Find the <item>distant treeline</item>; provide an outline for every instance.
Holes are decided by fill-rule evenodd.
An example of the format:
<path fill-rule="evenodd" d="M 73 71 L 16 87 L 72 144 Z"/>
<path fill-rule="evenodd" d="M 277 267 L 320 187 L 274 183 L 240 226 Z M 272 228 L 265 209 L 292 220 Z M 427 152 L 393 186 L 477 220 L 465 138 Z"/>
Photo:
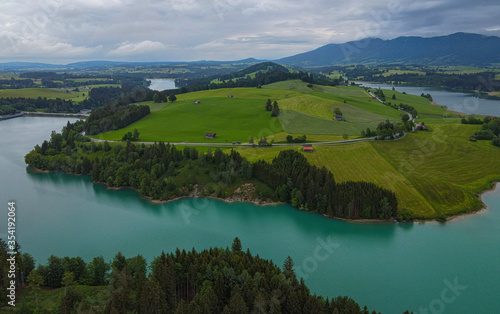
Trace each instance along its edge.
<path fill-rule="evenodd" d="M 38 109 L 44 109 L 45 112 L 54 113 L 76 113 L 83 109 L 92 109 L 100 107 L 118 100 L 124 96 L 122 88 L 118 87 L 103 87 L 99 88 L 94 88 L 89 91 L 89 97 L 79 102 L 75 102 L 71 100 L 55 99 L 49 99 L 40 97 L 36 98 L 12 97 L 0 99 L 0 112 L 10 111 L 35 111 Z"/>
<path fill-rule="evenodd" d="M 376 67 L 359 65 L 355 66 L 336 66 L 321 68 L 321 71 L 329 72 L 338 71 L 352 80 L 358 78 L 366 81 L 393 84 L 400 84 L 418 86 L 426 86 L 445 87 L 460 91 L 500 91 L 500 81 L 494 79 L 498 72 L 488 71 L 477 73 L 468 73 L 458 74 L 442 73 L 427 67 L 412 67 L 396 66 L 399 71 L 413 71 L 417 70 L 424 73 L 403 73 L 399 74 L 391 73 L 386 73 L 390 70 Z"/>
<path fill-rule="evenodd" d="M 16 80 L 16 79 L 12 77 L 9 81 L 9 79 L 0 79 L 0 89 L 15 89 L 30 88 L 35 87 L 34 81 L 30 79 L 26 79 Z"/>
<path fill-rule="evenodd" d="M 70 73 L 42 72 L 26 72 L 20 74 L 20 78 L 26 78 L 41 79 L 42 86 L 48 88 L 77 87 L 91 85 L 118 84 L 126 84 L 138 86 L 149 86 L 149 82 L 145 80 L 143 76 L 129 75 L 78 75 Z M 74 81 L 78 79 L 79 81 Z"/>
<path fill-rule="evenodd" d="M 185 148 L 182 152 L 174 146 L 160 142 L 150 146 L 130 144 L 118 145 L 111 149 L 110 144 L 80 143 L 76 144 L 81 138 L 80 131 L 90 125 L 94 125 L 94 121 L 89 121 L 85 125 L 68 123 L 61 134 L 53 133 L 49 142 L 46 141 L 26 155 L 26 163 L 36 168 L 53 171 L 61 171 L 92 176 L 94 181 L 106 183 L 110 186 L 129 186 L 137 189 L 141 195 L 160 200 L 166 200 L 190 194 L 198 183 L 205 186 L 200 188 L 207 195 L 223 197 L 234 192 L 236 182 L 242 183 L 255 181 L 259 188 L 260 197 L 292 203 L 295 207 L 329 216 L 354 219 L 359 218 L 389 219 L 396 216 L 398 203 L 394 193 L 369 182 L 352 182 L 336 183 L 331 172 L 326 169 L 310 165 L 302 153 L 291 150 L 283 151 L 270 163 L 263 161 L 251 163 L 234 150 L 225 155 L 218 147 L 214 152 L 200 153 L 194 148 Z M 99 158 L 93 158 L 96 151 L 105 151 Z"/>
<path fill-rule="evenodd" d="M 30 304 L 25 304 L 22 294 L 17 304 L 21 313 L 42 312 L 50 311 L 45 302 L 39 302 L 42 287 L 51 289 L 63 287 L 58 297 L 51 301 L 50 312 L 67 313 L 184 313 L 236 313 L 240 314 L 257 313 L 307 313 L 316 314 L 339 313 L 366 314 L 370 313 L 366 306 L 362 309 L 358 303 L 346 296 L 340 296 L 330 299 L 312 294 L 298 271 L 296 275 L 295 262 L 288 256 L 284 261 L 281 269 L 271 261 L 252 255 L 249 249 L 244 251 L 240 240 L 235 238 L 230 248 L 211 248 L 198 252 L 194 248 L 189 251 L 177 249 L 173 252 L 167 254 L 163 252 L 149 263 L 141 254 L 128 259 L 119 251 L 109 263 L 101 255 L 86 263 L 81 257 L 58 257 L 51 255 L 45 264 L 40 264 L 36 268 L 34 258 L 28 253 L 19 254 L 16 260 L 16 278 L 21 279 L 17 283 L 27 282 L 36 300 Z M 7 274 L 9 266 L 6 242 L 0 239 L 0 268 L 3 274 Z M 101 286 L 108 286 L 107 293 L 98 298 L 87 297 L 98 294 Z M 8 300 L 6 293 L 2 293 L 0 300 L 2 306 L 6 305 Z M 7 292 L 9 280 L 1 280 L 1 287 Z M 86 285 L 85 296 L 76 285 Z"/>
<path fill-rule="evenodd" d="M 4 98 L 0 98 L 0 115 L 14 113 L 17 111 L 35 111 L 38 109 L 43 109 L 43 111 L 51 113 L 76 113 L 83 109 L 94 109 L 108 105 L 125 106 L 129 104 L 145 101 L 149 101 L 153 100 L 154 92 L 145 87 L 127 84 L 121 87 L 106 87 L 92 88 L 89 92 L 89 97 L 81 101 L 76 102 L 71 100 L 53 99 L 49 99 L 40 97 L 36 98 L 26 98 L 22 97 Z"/>
<path fill-rule="evenodd" d="M 212 89 L 243 87 L 258 87 L 280 81 L 295 79 L 299 79 L 307 83 L 323 85 L 335 86 L 340 83 L 340 79 L 332 79 L 320 74 L 314 75 L 310 73 L 300 71 L 298 72 L 291 72 L 283 66 L 270 62 L 266 62 L 257 64 L 240 71 L 220 76 L 215 76 L 204 78 L 180 81 L 176 84 L 182 87 L 180 93 Z M 256 72 L 254 79 L 247 74 Z M 220 82 L 215 83 L 214 80 L 219 80 Z"/>

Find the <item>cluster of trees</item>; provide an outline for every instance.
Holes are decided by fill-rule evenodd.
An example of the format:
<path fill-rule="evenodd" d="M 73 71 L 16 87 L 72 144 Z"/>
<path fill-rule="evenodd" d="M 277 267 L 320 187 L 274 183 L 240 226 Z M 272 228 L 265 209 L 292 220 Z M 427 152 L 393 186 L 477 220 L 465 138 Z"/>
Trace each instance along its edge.
<path fill-rule="evenodd" d="M 288 143 L 305 143 L 306 141 L 306 135 L 299 136 L 294 138 L 293 137 L 292 135 L 287 135 L 286 139 Z"/>
<path fill-rule="evenodd" d="M 401 123 L 394 124 L 388 120 L 384 122 L 380 122 L 375 132 L 377 138 L 382 140 L 387 138 L 394 139 L 397 135 L 401 136 L 403 132 L 408 131 L 406 130 L 411 130 L 413 123 L 410 121 L 408 121 L 409 116 L 406 116 L 406 123 L 399 122 Z M 366 129 L 365 136 L 369 137 L 368 132 L 372 136 L 374 136 L 370 129 Z M 403 118 L 403 122 L 405 118 L 403 115 L 402 120 Z"/>
<path fill-rule="evenodd" d="M 471 137 L 477 140 L 491 140 L 493 145 L 500 147 L 500 118 L 496 117 L 492 117 L 486 116 L 482 121 L 478 118 L 470 117 L 467 119 L 462 119 L 462 123 L 467 124 L 482 124 L 482 129 L 478 131 L 475 131 Z"/>
<path fill-rule="evenodd" d="M 157 92 L 153 94 L 153 101 L 156 103 L 169 102 L 167 101 L 174 102 L 178 99 L 177 98 L 174 93 L 169 95 L 163 92 Z"/>
<path fill-rule="evenodd" d="M 276 101 L 272 102 L 269 98 L 266 103 L 265 108 L 266 110 L 271 112 L 271 116 L 273 117 L 277 117 L 280 113 L 280 108 L 279 110 L 278 102 Z"/>
<path fill-rule="evenodd" d="M 51 256 L 46 263 L 34 269 L 34 262 L 31 257 L 30 270 L 19 266 L 18 271 L 23 270 L 28 278 L 28 286 L 37 294 L 42 287 L 51 288 L 58 288 L 62 287 L 59 298 L 54 301 L 60 313 L 87 312 L 114 313 L 256 313 L 339 313 L 366 314 L 370 313 L 366 306 L 362 308 L 357 302 L 346 296 L 331 298 L 325 298 L 311 294 L 303 279 L 297 277 L 294 262 L 288 255 L 281 268 L 271 261 L 252 255 L 249 249 L 243 251 L 240 239 L 235 238 L 230 248 L 212 248 L 198 252 L 194 248 L 189 251 L 178 249 L 174 252 L 167 254 L 163 252 L 150 263 L 142 256 L 127 258 L 120 252 L 108 263 L 100 256 L 87 263 L 80 257 L 61 257 Z M 87 291 L 98 291 L 99 286 L 108 286 L 108 292 L 99 300 L 82 294 L 76 285 L 88 285 Z M 36 299 L 35 304 L 21 306 L 22 311 L 45 311 Z M 5 243 L 0 239 L 0 255 L 6 255 Z M 3 258 L 0 263 L 7 264 Z"/>
<path fill-rule="evenodd" d="M 76 113 L 83 109 L 89 109 L 91 108 L 86 108 L 83 104 L 69 100 L 57 99 L 51 99 L 43 98 L 39 97 L 35 99 L 31 98 L 17 97 L 15 98 L 4 98 L 0 99 L 0 110 L 7 110 L 12 111 L 13 108 L 16 111 L 36 111 L 36 109 L 44 109 L 44 111 L 54 113 L 58 113 L 62 112 L 69 113 Z"/>
<path fill-rule="evenodd" d="M 416 109 L 412 106 L 406 104 L 400 103 L 399 105 L 399 109 L 403 110 L 410 113 L 414 118 L 417 117 L 418 114 Z"/>
<path fill-rule="evenodd" d="M 13 77 L 10 78 L 12 79 L 0 79 L 0 89 L 14 89 L 31 88 L 35 86 L 33 80 L 29 79 L 23 79 L 17 80 Z"/>
<path fill-rule="evenodd" d="M 38 146 L 25 156 L 26 163 L 36 168 L 52 171 L 61 171 L 92 176 L 94 182 L 104 182 L 111 186 L 128 186 L 137 189 L 141 195 L 160 200 L 189 195 L 198 182 L 205 182 L 201 190 L 208 195 L 223 197 L 234 191 L 234 182 L 247 182 L 252 179 L 262 183 L 257 193 L 258 197 L 289 202 L 296 207 L 320 213 L 332 217 L 353 218 L 378 218 L 387 219 L 396 215 L 397 201 L 394 193 L 371 183 L 363 182 L 348 182 L 336 184 L 331 172 L 324 167 L 320 169 L 309 164 L 303 154 L 292 150 L 283 151 L 270 163 L 263 161 L 251 163 L 235 151 L 225 154 L 218 148 L 213 152 L 200 153 L 194 148 L 187 147 L 178 151 L 175 146 L 161 142 L 150 146 L 138 145 L 127 142 L 125 146 L 116 144 L 112 149 L 108 143 L 75 143 L 82 136 L 77 132 L 83 126 L 68 123 L 61 134 L 53 133 L 50 141 Z M 95 151 L 105 151 L 99 158 L 94 157 Z M 188 172 L 182 176 L 177 176 L 183 171 Z"/>
<path fill-rule="evenodd" d="M 137 129 L 134 129 L 133 133 L 131 132 L 127 132 L 122 138 L 123 141 L 137 141 L 139 138 L 140 133 L 139 132 Z"/>
<path fill-rule="evenodd" d="M 469 116 L 468 118 L 462 118 L 461 121 L 462 124 L 483 124 L 483 120 L 480 119 L 473 116 Z"/>
<path fill-rule="evenodd" d="M 324 167 L 320 168 L 309 164 L 303 154 L 293 150 L 282 151 L 271 163 L 261 160 L 253 164 L 253 173 L 255 177 L 273 188 L 280 201 L 289 202 L 294 206 L 301 209 L 316 212 L 331 217 L 337 217 L 354 219 L 359 218 L 373 218 L 388 219 L 396 215 L 398 202 L 394 193 L 371 183 L 361 181 L 357 182 L 350 182 L 336 183 L 332 173 Z"/>
<path fill-rule="evenodd" d="M 376 96 L 381 100 L 384 102 L 385 102 L 386 98 L 384 92 L 383 94 L 383 90 L 379 88 L 380 89 L 375 89 L 373 93 Z"/>
<path fill-rule="evenodd" d="M 120 129 L 134 122 L 139 120 L 150 113 L 150 108 L 146 105 L 126 105 L 122 106 L 118 105 L 110 105 L 94 110 L 87 120 L 84 129 L 87 134 L 92 135 L 107 131 Z"/>
<path fill-rule="evenodd" d="M 428 93 L 426 94 L 422 93 L 421 96 L 422 97 L 428 98 L 430 101 L 434 101 L 433 100 L 432 96 Z"/>

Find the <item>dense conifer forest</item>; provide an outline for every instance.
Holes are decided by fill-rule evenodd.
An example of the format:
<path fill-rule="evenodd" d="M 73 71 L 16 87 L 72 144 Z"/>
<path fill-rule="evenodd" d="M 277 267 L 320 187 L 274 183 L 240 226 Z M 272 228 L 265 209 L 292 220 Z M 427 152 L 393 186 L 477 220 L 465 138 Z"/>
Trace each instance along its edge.
<path fill-rule="evenodd" d="M 18 256 L 17 263 L 18 293 L 33 300 L 29 303 L 18 299 L 18 305 L 22 313 L 44 312 L 59 313 L 231 313 L 243 314 L 248 313 L 370 313 L 366 306 L 362 309 L 359 304 L 347 296 L 341 296 L 330 298 L 312 294 L 302 278 L 297 278 L 294 261 L 290 257 L 286 258 L 281 269 L 271 261 L 252 254 L 249 249 L 243 250 L 240 239 L 235 238 L 230 248 L 212 248 L 200 251 L 193 249 L 189 251 L 179 249 L 171 253 L 163 252 L 149 263 L 143 256 L 139 255 L 128 259 L 119 251 L 109 263 L 101 255 L 86 263 L 81 257 L 62 257 L 50 256 L 45 264 L 35 265 L 35 261 L 29 253 L 23 253 Z M 0 239 L 0 276 L 4 276 L 9 266 L 7 260 L 8 256 L 6 243 Z M 57 289 L 57 294 L 51 293 L 53 300 L 49 309 L 40 307 L 45 295 L 41 288 L 50 290 Z M 6 289 L 7 279 L 0 277 L 2 288 Z M 7 303 L 8 299 L 3 293 L 0 299 L 2 305 Z M 107 293 L 99 294 L 103 286 L 107 286 Z"/>

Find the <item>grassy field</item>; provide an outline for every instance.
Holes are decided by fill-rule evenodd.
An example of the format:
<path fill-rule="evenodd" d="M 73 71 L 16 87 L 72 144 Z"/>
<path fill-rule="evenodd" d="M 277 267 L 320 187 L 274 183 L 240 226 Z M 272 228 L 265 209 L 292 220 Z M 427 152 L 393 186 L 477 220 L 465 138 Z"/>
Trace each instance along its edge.
<path fill-rule="evenodd" d="M 57 98 L 65 100 L 72 100 L 76 102 L 82 101 L 88 97 L 89 91 L 80 87 L 78 92 L 75 91 L 70 93 L 67 92 L 66 89 L 48 88 L 35 88 L 13 89 L 0 89 L 0 98 L 18 97 L 31 98 L 35 99 L 40 97 L 50 99 L 55 99 Z M 87 85 L 91 88 L 108 87 L 119 87 L 119 84 L 104 84 L 102 85 Z M 38 81 L 35 83 L 39 83 Z"/>
<path fill-rule="evenodd" d="M 279 120 L 285 131 L 289 133 L 306 134 L 328 134 L 332 135 L 339 134 L 360 135 L 360 131 L 351 124 L 341 121 L 335 121 L 319 118 L 292 110 L 281 110 Z"/>
<path fill-rule="evenodd" d="M 264 110 L 264 103 L 261 99 L 215 98 L 204 98 L 200 97 L 203 101 L 199 104 L 194 104 L 192 100 L 178 101 L 174 103 L 169 103 L 163 108 L 153 112 L 139 121 L 130 125 L 124 129 L 100 134 L 94 137 L 109 140 L 121 140 L 124 134 L 137 128 L 140 133 L 140 140 L 145 141 L 188 142 L 226 142 L 230 143 L 234 141 L 248 142 L 251 136 L 255 139 L 283 131 L 278 119 L 271 117 L 269 112 Z M 205 139 L 205 132 L 217 133 L 217 139 Z"/>
<path fill-rule="evenodd" d="M 141 141 L 200 142 L 230 143 L 234 141 L 247 142 L 252 136 L 255 140 L 265 136 L 282 143 L 288 133 L 292 134 L 316 136 L 329 136 L 329 140 L 335 140 L 347 133 L 351 138 L 360 136 L 361 131 L 367 128 L 375 129 L 379 123 L 388 119 L 394 122 L 400 121 L 400 112 L 372 100 L 366 92 L 358 87 L 336 87 L 314 86 L 310 88 L 299 79 L 271 84 L 262 88 L 237 88 L 209 90 L 178 95 L 178 100 L 174 103 L 161 104 L 147 103 L 153 111 L 150 115 L 124 129 L 97 135 L 96 139 L 121 140 L 123 134 L 137 128 L 141 134 Z M 263 109 L 266 99 L 277 100 L 282 111 L 279 119 L 271 118 L 269 113 Z M 333 121 L 333 111 L 338 106 L 343 112 L 345 121 Z M 217 139 L 211 140 L 203 138 L 206 132 L 217 133 Z M 194 100 L 200 100 L 201 104 L 193 104 Z M 290 85 L 295 87 L 292 91 Z"/>
<path fill-rule="evenodd" d="M 324 166 L 331 170 L 337 181 L 362 180 L 373 182 L 390 189 L 396 193 L 401 208 L 408 208 L 419 218 L 436 218 L 441 215 L 450 216 L 480 208 L 481 204 L 477 194 L 488 188 L 492 181 L 500 181 L 500 149 L 491 145 L 490 141 L 469 142 L 467 137 L 480 127 L 476 126 L 446 123 L 429 124 L 430 131 L 410 134 L 403 140 L 366 142 L 346 145 L 328 146 L 314 146 L 314 152 L 305 154 L 311 163 L 320 166 Z M 237 148 L 240 153 L 251 160 L 263 159 L 270 161 L 284 148 L 270 148 L 262 150 L 251 148 Z M 291 148 L 299 150 L 300 146 Z"/>
<path fill-rule="evenodd" d="M 54 99 L 58 98 L 63 99 L 70 99 L 75 98 L 78 96 L 82 96 L 82 94 L 89 94 L 83 91 L 79 92 L 68 93 L 63 90 L 42 88 L 25 88 L 23 89 L 6 89 L 0 90 L 0 98 L 16 97 L 35 98 L 41 97 L 43 98 Z"/>

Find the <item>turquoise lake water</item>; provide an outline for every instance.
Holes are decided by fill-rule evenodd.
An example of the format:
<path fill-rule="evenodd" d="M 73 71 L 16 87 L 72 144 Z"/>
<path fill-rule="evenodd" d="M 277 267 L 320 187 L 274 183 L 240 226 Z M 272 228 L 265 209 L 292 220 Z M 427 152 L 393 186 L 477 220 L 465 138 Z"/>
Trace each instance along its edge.
<path fill-rule="evenodd" d="M 23 250 L 30 253 L 43 264 L 51 254 L 59 256 L 81 256 L 87 261 L 101 254 L 109 261 L 119 250 L 128 258 L 141 253 L 150 261 L 163 250 L 167 252 L 180 248 L 201 250 L 214 246 L 229 246 L 236 235 L 241 238 L 243 247 L 264 258 L 271 259 L 280 266 L 289 254 L 297 264 L 297 273 L 303 276 L 312 292 L 325 296 L 349 295 L 361 304 L 385 313 L 401 313 L 406 309 L 419 313 L 421 309 L 428 309 L 429 313 L 497 313 L 500 305 L 500 190 L 486 192 L 483 199 L 489 208 L 477 214 L 459 218 L 445 224 L 435 222 L 407 224 L 358 224 L 328 219 L 316 214 L 299 211 L 287 205 L 261 207 L 245 203 L 230 204 L 210 199 L 187 199 L 160 205 L 151 204 L 130 190 L 109 191 L 102 185 L 92 183 L 89 177 L 68 175 L 59 173 L 34 173 L 24 164 L 24 156 L 35 145 L 49 138 L 51 130 L 59 131 L 68 119 L 54 118 L 23 117 L 0 122 L 0 200 L 5 203 L 0 211 L 0 232 L 5 238 L 8 201 L 15 201 L 18 209 L 17 235 Z"/>

